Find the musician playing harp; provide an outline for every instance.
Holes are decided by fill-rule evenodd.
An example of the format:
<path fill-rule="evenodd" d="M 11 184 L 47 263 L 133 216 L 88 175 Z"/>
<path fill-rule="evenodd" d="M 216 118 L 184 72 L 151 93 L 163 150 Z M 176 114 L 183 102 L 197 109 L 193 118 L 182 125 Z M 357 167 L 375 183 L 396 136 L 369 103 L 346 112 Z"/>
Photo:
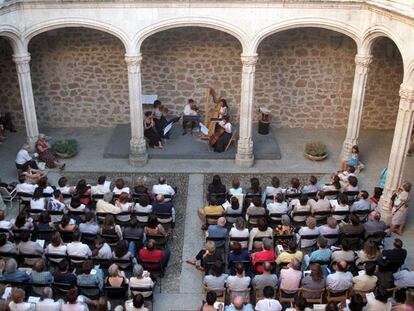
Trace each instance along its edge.
<path fill-rule="evenodd" d="M 231 138 L 232 134 L 232 126 L 228 115 L 224 115 L 222 119 L 218 124 L 218 128 L 215 132 L 211 137 L 210 140 L 210 145 L 215 148 L 214 149 L 215 152 L 224 152 L 228 143 Z"/>

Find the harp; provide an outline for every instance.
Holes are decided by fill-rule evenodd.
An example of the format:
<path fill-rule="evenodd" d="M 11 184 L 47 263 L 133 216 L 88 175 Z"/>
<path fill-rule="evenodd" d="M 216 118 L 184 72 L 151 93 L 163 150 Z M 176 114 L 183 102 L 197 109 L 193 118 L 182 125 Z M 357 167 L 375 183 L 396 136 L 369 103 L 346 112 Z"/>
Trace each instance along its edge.
<path fill-rule="evenodd" d="M 204 123 L 208 128 L 209 129 L 208 136 L 203 135 L 199 138 L 205 139 L 208 139 L 214 134 L 215 126 L 219 113 L 220 109 L 220 100 L 221 98 L 216 96 L 216 94 L 215 90 L 211 87 L 209 87 L 206 92 L 204 109 L 205 113 L 204 119 Z M 213 105 L 210 104 L 213 103 Z"/>

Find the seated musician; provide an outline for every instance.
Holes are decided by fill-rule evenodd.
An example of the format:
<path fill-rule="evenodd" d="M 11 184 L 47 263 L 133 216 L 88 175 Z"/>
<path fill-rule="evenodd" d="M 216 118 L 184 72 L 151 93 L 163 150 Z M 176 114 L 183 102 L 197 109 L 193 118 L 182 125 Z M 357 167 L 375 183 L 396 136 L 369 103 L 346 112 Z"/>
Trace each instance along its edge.
<path fill-rule="evenodd" d="M 220 99 L 220 107 L 218 117 L 219 119 L 223 119 L 224 116 L 228 116 L 229 114 L 228 107 L 227 103 L 225 99 Z"/>
<path fill-rule="evenodd" d="M 185 105 L 183 113 L 184 116 L 197 116 L 198 114 L 198 108 L 195 104 L 193 99 L 189 99 L 187 104 Z M 187 132 L 186 128 L 188 123 L 191 123 L 191 131 L 190 133 L 192 134 L 193 129 L 197 126 L 196 121 L 188 121 L 183 118 L 182 124 L 183 128 L 183 132 L 182 135 L 185 135 Z"/>
<path fill-rule="evenodd" d="M 231 138 L 232 132 L 232 126 L 229 120 L 229 118 L 227 115 L 222 117 L 224 118 L 218 123 L 219 127 L 217 131 L 215 133 L 210 139 L 210 143 L 213 148 L 214 146 L 214 151 L 217 152 L 224 152 L 226 147 L 228 143 Z"/>

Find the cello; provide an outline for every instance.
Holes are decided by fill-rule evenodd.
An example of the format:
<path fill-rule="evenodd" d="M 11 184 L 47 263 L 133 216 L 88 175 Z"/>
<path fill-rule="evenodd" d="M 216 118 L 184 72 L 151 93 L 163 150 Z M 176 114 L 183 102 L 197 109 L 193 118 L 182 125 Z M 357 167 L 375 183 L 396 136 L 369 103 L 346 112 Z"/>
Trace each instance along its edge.
<path fill-rule="evenodd" d="M 210 146 L 214 146 L 222 135 L 225 133 L 225 128 L 223 127 L 219 127 L 221 128 L 212 135 L 211 136 L 209 140 Z"/>

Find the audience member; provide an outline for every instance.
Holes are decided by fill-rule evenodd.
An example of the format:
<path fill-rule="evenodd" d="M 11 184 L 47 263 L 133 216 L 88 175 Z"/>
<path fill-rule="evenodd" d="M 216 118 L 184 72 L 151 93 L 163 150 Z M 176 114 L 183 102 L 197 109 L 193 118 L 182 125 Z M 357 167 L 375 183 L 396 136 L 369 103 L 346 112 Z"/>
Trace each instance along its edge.
<path fill-rule="evenodd" d="M 357 276 L 353 277 L 353 290 L 356 291 L 370 291 L 375 289 L 377 282 L 378 278 L 374 275 L 376 267 L 376 265 L 375 264 L 371 262 L 367 262 L 366 264 L 365 262 L 365 268 L 364 273 Z"/>
<path fill-rule="evenodd" d="M 111 182 L 107 180 L 106 181 L 106 176 L 102 175 L 103 176 L 99 176 L 97 181 L 97 185 L 91 187 L 91 194 L 94 195 L 103 195 L 106 193 L 111 192 L 110 188 Z"/>
<path fill-rule="evenodd" d="M 218 203 L 215 197 L 211 197 L 209 200 L 209 205 L 203 208 L 200 208 L 197 210 L 198 216 L 202 224 L 202 228 L 203 230 L 207 230 L 208 226 L 208 224 L 213 224 L 217 221 L 211 220 L 210 219 L 207 225 L 206 215 L 213 215 L 217 216 L 218 215 L 222 216 L 224 213 L 224 209 L 222 205 Z"/>
<path fill-rule="evenodd" d="M 302 188 L 302 193 L 306 194 L 311 193 L 317 193 L 319 189 L 318 190 L 317 183 L 317 178 L 315 176 L 311 175 L 309 179 L 309 183 Z"/>
<path fill-rule="evenodd" d="M 298 250 L 297 249 L 297 245 L 298 246 L 295 240 L 293 239 L 288 242 L 288 248 L 277 256 L 276 261 L 277 264 L 286 263 L 284 264 L 291 262 L 292 259 L 297 259 L 300 263 L 303 259 L 303 255 L 302 251 Z"/>
<path fill-rule="evenodd" d="M 205 275 L 204 280 L 203 278 L 203 283 L 207 288 L 208 290 L 213 289 L 220 289 L 225 288 L 225 286 L 228 276 L 228 274 L 223 273 L 223 262 L 221 261 L 216 261 L 211 267 L 209 274 Z M 218 295 L 216 296 L 220 296 L 224 295 L 222 290 L 217 290 L 214 292 Z"/>
<path fill-rule="evenodd" d="M 130 188 L 129 187 L 125 187 L 125 182 L 123 178 L 117 178 L 115 182 L 115 186 L 112 192 L 116 195 L 120 195 L 122 193 L 127 193 L 129 196 L 130 192 Z"/>
<path fill-rule="evenodd" d="M 259 300 L 256 304 L 255 309 L 257 311 L 281 311 L 282 307 L 279 301 L 275 299 L 274 298 L 275 292 L 274 287 L 268 286 L 267 286 L 263 288 L 263 299 Z"/>
<path fill-rule="evenodd" d="M 393 245 L 393 249 L 384 249 L 382 252 L 383 259 L 387 261 L 389 269 L 393 272 L 397 272 L 404 263 L 407 256 L 407 252 L 408 251 L 403 248 L 403 242 L 399 239 L 394 239 Z"/>
<path fill-rule="evenodd" d="M 264 261 L 269 261 L 273 262 L 275 258 L 275 254 L 273 248 L 273 240 L 268 238 L 263 238 L 262 243 L 262 250 L 251 254 L 251 260 L 256 272 L 261 273 L 263 272 L 261 263 L 266 262 Z"/>
<path fill-rule="evenodd" d="M 16 282 L 27 282 L 31 280 L 30 276 L 25 272 L 23 271 L 17 270 L 18 266 L 16 260 L 12 258 L 11 258 L 6 261 L 4 268 L 3 276 L 3 280 L 7 281 Z"/>
<path fill-rule="evenodd" d="M 30 239 L 31 235 L 29 231 L 24 231 L 20 233 L 19 237 L 21 242 L 18 244 L 17 249 L 19 254 L 23 254 L 42 255 L 43 253 L 43 248 L 40 244 L 35 241 L 31 241 Z M 24 258 L 24 262 L 28 265 L 32 266 L 36 261 L 38 259 L 34 258 Z"/>
<path fill-rule="evenodd" d="M 138 198 L 138 202 L 135 205 L 133 209 L 134 212 L 142 213 L 146 213 L 149 215 L 152 211 L 152 205 L 150 204 L 150 200 L 148 196 L 149 195 L 143 194 Z M 148 221 L 148 216 L 136 216 L 136 219 L 140 222 L 144 223 Z"/>
<path fill-rule="evenodd" d="M 34 264 L 30 276 L 32 282 L 40 284 L 50 285 L 53 281 L 53 277 L 50 271 L 45 271 L 46 265 L 44 260 L 42 259 L 38 259 Z M 42 294 L 44 287 L 41 287 L 33 286 L 33 291 L 38 295 L 42 295 Z"/>
<path fill-rule="evenodd" d="M 144 298 L 148 298 L 149 297 L 153 294 L 152 289 L 155 285 L 154 281 L 151 279 L 150 274 L 149 272 L 144 270 L 142 266 L 138 264 L 134 264 L 132 272 L 133 272 L 133 276 L 129 279 L 129 284 L 131 288 L 137 287 L 135 288 L 151 288 L 151 290 L 143 292 L 144 291 L 140 291 L 139 294 L 142 294 Z M 132 294 L 134 295 L 138 294 L 138 292 L 134 292 L 132 289 Z"/>
<path fill-rule="evenodd" d="M 112 200 L 113 195 L 111 192 L 107 192 L 106 194 L 105 192 L 103 199 L 99 199 L 96 204 L 96 213 L 106 213 L 117 214 L 121 212 L 122 211 L 121 208 L 110 203 Z"/>
<path fill-rule="evenodd" d="M 306 239 L 301 237 L 307 237 L 318 236 L 319 234 L 319 230 L 316 226 L 317 223 L 315 218 L 309 216 L 306 220 L 306 226 L 301 228 L 298 232 L 299 244 L 301 249 L 310 249 L 314 247 L 317 241 L 317 238 Z"/>
<path fill-rule="evenodd" d="M 156 214 L 157 218 L 160 223 L 167 223 L 171 222 L 175 223 L 175 214 L 176 214 L 174 206 L 172 202 L 165 199 L 164 195 L 160 194 L 158 194 L 155 199 L 155 201 L 152 206 L 152 212 Z M 167 215 L 170 217 L 161 217 L 162 213 L 163 215 Z"/>
<path fill-rule="evenodd" d="M 249 241 L 249 250 L 260 249 L 262 246 L 262 241 L 255 241 L 255 239 L 267 237 L 271 239 L 273 239 L 273 231 L 271 227 L 269 227 L 267 221 L 263 218 L 259 218 L 257 222 L 257 227 L 253 228 L 250 232 Z"/>
<path fill-rule="evenodd" d="M 325 237 L 326 238 L 328 246 L 332 246 L 338 242 L 338 238 L 337 237 L 331 238 L 332 237 L 328 238 L 325 236 L 330 235 L 338 235 L 339 237 L 339 227 L 337 223 L 337 220 L 333 217 L 329 217 L 327 218 L 327 222 L 326 224 L 319 227 L 319 231 L 320 235 Z"/>
<path fill-rule="evenodd" d="M 236 221 L 232 228 L 230 229 L 229 236 L 231 238 L 249 238 L 250 236 L 249 231 L 246 227 L 246 223 L 244 219 L 240 217 L 236 219 Z M 248 241 L 240 241 L 242 248 L 247 248 L 248 246 Z"/>
<path fill-rule="evenodd" d="M 302 278 L 301 265 L 300 261 L 296 258 L 292 258 L 287 266 L 287 268 L 281 270 L 280 273 L 280 289 L 281 289 L 287 294 L 291 294 L 295 292 L 298 287 L 299 289 L 300 283 Z"/>
<path fill-rule="evenodd" d="M 232 186 L 228 191 L 229 194 L 232 195 L 239 195 L 243 194 L 243 190 L 241 186 L 240 185 L 240 180 L 238 178 L 234 178 L 232 181 Z"/>
<path fill-rule="evenodd" d="M 153 186 L 152 191 L 153 195 L 156 196 L 160 194 L 165 196 L 165 195 L 169 196 L 173 196 L 175 195 L 175 191 L 173 187 L 172 187 L 166 183 L 166 177 L 164 176 L 160 176 L 158 180 L 158 184 Z"/>
<path fill-rule="evenodd" d="M 352 286 L 353 278 L 352 273 L 346 271 L 347 267 L 347 262 L 343 260 L 337 263 L 336 268 L 336 272 L 328 275 L 326 281 L 326 285 L 331 291 L 335 293 L 339 293 L 347 290 L 351 288 Z"/>
<path fill-rule="evenodd" d="M 10 295 L 10 300 L 11 300 L 9 304 L 10 311 L 34 311 L 36 306 L 32 303 L 26 302 L 24 300 L 26 294 L 24 290 L 20 288 L 13 288 Z"/>
<path fill-rule="evenodd" d="M 254 289 L 259 291 L 260 293 L 267 286 L 276 287 L 278 283 L 278 278 L 276 274 L 272 273 L 272 263 L 268 261 L 266 261 L 262 263 L 262 269 L 263 273 L 261 274 L 256 274 L 253 279 L 252 281 L 252 285 Z"/>
<path fill-rule="evenodd" d="M 69 271 L 69 265 L 68 260 L 64 259 L 59 262 L 58 266 L 58 270 L 54 272 L 53 278 L 55 283 L 59 283 L 66 284 L 74 286 L 76 285 L 77 279 L 76 275 L 72 272 Z"/>
<path fill-rule="evenodd" d="M 331 206 L 329 201 L 325 196 L 325 192 L 321 190 L 322 191 L 318 191 L 316 196 L 318 200 L 311 199 L 309 200 L 309 204 L 311 208 L 311 212 L 314 214 L 316 212 L 326 212 L 331 210 Z M 314 216 L 317 220 L 321 219 L 326 218 L 326 216 L 318 215 L 314 215 Z"/>
<path fill-rule="evenodd" d="M 306 289 L 314 291 L 321 290 L 325 288 L 325 281 L 324 274 L 321 267 L 318 263 L 311 263 L 309 269 L 310 267 L 310 274 L 305 275 L 301 281 L 301 288 Z M 313 298 L 313 299 L 317 298 L 321 295 L 320 294 L 313 292 L 303 292 L 302 294 L 304 298 Z"/>
<path fill-rule="evenodd" d="M 162 250 L 158 249 L 155 248 L 156 243 L 153 239 L 149 239 L 146 244 L 146 247 L 142 248 L 139 252 L 139 257 L 141 261 L 149 261 L 160 262 L 163 268 L 166 268 L 168 264 L 170 257 L 170 251 L 167 249 Z"/>
<path fill-rule="evenodd" d="M 224 217 L 220 217 L 217 221 L 217 224 L 213 224 L 209 225 L 208 229 L 207 234 L 209 238 L 223 238 L 223 241 L 216 241 L 216 247 L 221 247 L 225 244 L 225 240 L 227 236 L 227 228 L 225 227 L 226 223 L 226 219 Z"/>
<path fill-rule="evenodd" d="M 79 225 L 79 230 L 81 233 L 94 234 L 96 235 L 98 233 L 99 229 L 99 225 L 95 223 L 95 217 L 94 213 L 90 212 L 89 212 L 85 214 L 85 221 Z"/>
<path fill-rule="evenodd" d="M 44 287 L 41 294 L 42 298 L 42 300 L 36 303 L 36 307 L 35 311 L 60 311 L 63 302 L 64 301 L 60 299 L 56 301 L 53 298 L 53 292 L 52 288 L 48 287 Z"/>

